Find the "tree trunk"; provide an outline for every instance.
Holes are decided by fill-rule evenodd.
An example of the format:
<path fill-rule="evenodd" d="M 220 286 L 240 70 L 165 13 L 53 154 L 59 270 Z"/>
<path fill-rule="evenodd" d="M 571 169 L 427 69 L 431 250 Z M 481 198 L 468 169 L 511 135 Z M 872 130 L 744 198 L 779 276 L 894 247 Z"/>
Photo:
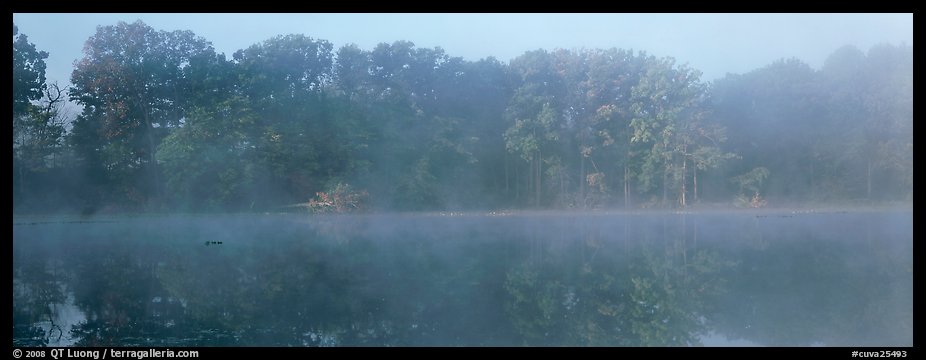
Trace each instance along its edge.
<path fill-rule="evenodd" d="M 144 115 L 144 117 L 146 132 L 145 137 L 148 143 L 149 159 L 148 169 L 151 173 L 151 176 L 155 181 L 153 198 L 159 200 L 162 193 L 162 185 L 159 172 L 157 169 L 156 157 L 157 143 L 156 145 L 153 138 L 154 128 L 150 115 L 150 110 L 148 106 L 147 98 L 143 93 L 139 92 L 138 94 L 140 99 L 140 107 Z"/>
<path fill-rule="evenodd" d="M 159 201 L 162 193 L 162 185 L 157 165 L 156 158 L 157 145 L 154 140 L 153 137 L 154 128 L 150 121 L 147 120 L 148 116 L 146 112 L 146 119 L 148 130 L 146 136 L 149 147 L 149 170 L 155 182 L 154 190 L 155 192 L 153 198 Z"/>
<path fill-rule="evenodd" d="M 526 180 L 526 186 L 525 190 L 526 194 L 525 199 L 525 205 L 530 206 L 531 201 L 533 197 L 534 188 L 535 172 L 535 159 L 531 158 L 529 161 L 528 172 Z"/>
<path fill-rule="evenodd" d="M 630 207 L 630 199 L 629 168 L 625 163 L 624 168 L 624 199 L 625 209 L 629 209 Z"/>
<path fill-rule="evenodd" d="M 24 183 L 25 185 L 24 176 L 24 163 L 21 159 L 20 164 L 18 169 L 19 175 L 20 195 L 20 199 L 21 199 L 25 196 Z"/>
<path fill-rule="evenodd" d="M 668 168 L 666 167 L 663 172 L 662 190 L 662 205 L 665 206 L 667 205 L 667 182 Z"/>
<path fill-rule="evenodd" d="M 506 151 L 504 158 L 505 183 L 505 195 L 506 199 L 510 197 L 509 188 L 509 174 L 508 155 Z"/>
<path fill-rule="evenodd" d="M 520 175 L 518 163 L 516 162 L 514 168 L 515 166 L 515 182 L 516 194 L 515 198 L 516 202 L 520 199 Z"/>
<path fill-rule="evenodd" d="M 699 202 L 698 195 L 697 172 L 697 167 L 694 167 L 693 170 L 693 198 L 696 204 Z"/>
<path fill-rule="evenodd" d="M 680 204 L 682 208 L 686 208 L 686 193 L 687 171 L 687 158 L 683 158 L 682 177 L 680 192 Z"/>
<path fill-rule="evenodd" d="M 585 167 L 584 154 L 583 155 L 580 150 L 580 172 L 579 181 L 580 185 L 579 194 L 582 208 L 585 209 L 587 205 L 586 202 L 585 188 L 586 184 Z"/>
<path fill-rule="evenodd" d="M 539 208 L 539 204 L 540 200 L 542 185 L 542 152 L 538 150 L 537 164 L 536 173 L 536 177 L 535 190 L 536 194 L 535 201 L 535 206 Z"/>

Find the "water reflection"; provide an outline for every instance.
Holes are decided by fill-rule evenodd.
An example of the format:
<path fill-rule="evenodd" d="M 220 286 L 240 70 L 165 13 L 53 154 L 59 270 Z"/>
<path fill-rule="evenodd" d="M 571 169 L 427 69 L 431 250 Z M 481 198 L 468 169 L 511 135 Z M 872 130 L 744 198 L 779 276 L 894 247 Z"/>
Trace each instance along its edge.
<path fill-rule="evenodd" d="M 912 213 L 889 213 L 698 215 L 541 215 L 496 217 L 382 216 L 314 218 L 278 216 L 125 219 L 103 223 L 14 224 L 14 345 L 140 346 L 144 345 L 389 346 L 420 345 L 573 345 L 577 346 L 820 345 L 912 345 Z"/>

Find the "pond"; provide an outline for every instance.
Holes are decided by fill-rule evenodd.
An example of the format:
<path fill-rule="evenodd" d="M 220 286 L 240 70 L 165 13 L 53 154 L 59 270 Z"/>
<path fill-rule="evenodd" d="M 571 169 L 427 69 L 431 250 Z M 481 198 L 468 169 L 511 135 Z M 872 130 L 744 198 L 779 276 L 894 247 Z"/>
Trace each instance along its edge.
<path fill-rule="evenodd" d="M 304 215 L 236 215 L 158 216 L 83 220 L 73 219 L 35 220 L 13 219 L 13 346 L 718 346 L 913 346 L 912 211 L 900 211 L 815 213 L 788 211 L 688 213 L 616 213 L 412 214 L 312 217 Z"/>

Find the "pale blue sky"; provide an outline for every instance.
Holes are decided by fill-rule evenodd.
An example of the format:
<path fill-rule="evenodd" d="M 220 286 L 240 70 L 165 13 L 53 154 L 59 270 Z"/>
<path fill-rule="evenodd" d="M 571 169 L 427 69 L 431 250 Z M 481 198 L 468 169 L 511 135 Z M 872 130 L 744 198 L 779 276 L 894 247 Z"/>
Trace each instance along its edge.
<path fill-rule="evenodd" d="M 710 81 L 723 77 L 727 73 L 743 73 L 766 65 L 777 59 L 796 57 L 819 69 L 827 56 L 842 45 L 851 44 L 865 51 L 876 43 L 913 44 L 913 14 L 13 14 L 13 21 L 39 49 L 48 51 L 48 78 L 67 84 L 74 60 L 81 58 L 84 41 L 94 33 L 96 25 L 111 25 L 121 20 L 131 22 L 140 19 L 157 30 L 190 30 L 212 42 L 216 49 L 230 57 L 237 50 L 277 35 L 297 33 L 331 41 L 336 48 L 352 42 L 364 49 L 372 49 L 377 43 L 408 39 L 420 47 L 441 46 L 450 55 L 472 60 L 493 56 L 505 62 L 529 50 L 563 48 L 607 48 L 614 47 L 646 51 L 657 56 L 671 56 L 704 72 L 703 80 Z"/>

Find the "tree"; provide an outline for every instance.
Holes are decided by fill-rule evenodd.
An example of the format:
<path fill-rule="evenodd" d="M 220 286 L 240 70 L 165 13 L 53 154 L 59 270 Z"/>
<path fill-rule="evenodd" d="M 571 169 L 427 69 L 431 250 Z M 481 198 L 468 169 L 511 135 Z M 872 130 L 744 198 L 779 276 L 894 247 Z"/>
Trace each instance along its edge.
<path fill-rule="evenodd" d="M 588 96 L 588 109 L 593 111 L 589 115 L 585 130 L 579 133 L 586 145 L 579 145 L 582 150 L 581 178 L 585 178 L 585 157 L 592 159 L 592 154 L 597 154 L 607 164 L 613 164 L 612 187 L 622 187 L 624 206 L 629 208 L 631 204 L 632 184 L 633 174 L 639 166 L 639 155 L 643 150 L 640 143 L 635 144 L 631 141 L 633 136 L 631 124 L 632 116 L 632 89 L 640 80 L 646 55 L 642 53 L 635 57 L 632 51 L 611 48 L 604 51 L 598 50 L 588 51 L 586 55 L 589 66 L 587 77 L 580 87 L 580 95 Z M 593 163 L 597 173 L 605 173 L 610 166 L 600 169 Z"/>
<path fill-rule="evenodd" d="M 28 37 L 24 34 L 20 34 L 16 25 L 14 23 L 13 28 L 13 110 L 14 118 L 27 112 L 31 102 L 42 98 L 45 87 L 45 73 L 46 65 L 44 61 L 48 56 L 47 52 L 37 50 L 34 44 L 28 42 Z M 16 129 L 14 126 L 14 134 Z"/>
<path fill-rule="evenodd" d="M 66 114 L 62 112 L 67 89 L 62 89 L 56 84 L 46 85 L 45 80 L 45 66 L 44 59 L 48 57 L 47 52 L 37 50 L 34 44 L 29 43 L 26 34 L 18 34 L 18 29 L 14 24 L 13 61 L 13 142 L 14 199 L 27 198 L 26 184 L 37 179 L 26 177 L 30 174 L 44 172 L 55 165 L 53 161 L 61 149 Z M 13 201 L 15 205 L 23 201 Z"/>
<path fill-rule="evenodd" d="M 909 194 L 912 189 L 912 53 L 909 48 L 886 45 L 878 45 L 871 48 L 867 54 L 852 46 L 840 48 L 828 57 L 821 72 L 822 89 L 826 94 L 826 133 L 819 136 L 819 140 L 814 148 L 814 159 L 822 160 L 823 171 L 813 171 L 831 188 L 840 190 L 837 196 L 863 198 L 870 201 L 876 199 L 900 198 Z"/>
<path fill-rule="evenodd" d="M 506 147 L 509 153 L 517 154 L 529 164 L 529 174 L 526 178 L 527 190 L 533 191 L 534 205 L 539 207 L 541 202 L 544 150 L 560 139 L 558 131 L 562 120 L 560 114 L 557 95 L 562 99 L 562 87 L 553 67 L 552 56 L 543 49 L 526 53 L 511 61 L 511 73 L 520 85 L 515 91 L 505 112 L 510 127 L 505 131 Z"/>
<path fill-rule="evenodd" d="M 369 51 L 364 51 L 354 44 L 349 44 L 340 48 L 337 53 L 334 73 L 335 77 L 334 83 L 338 90 L 347 96 L 352 98 L 362 95 L 369 95 L 370 74 L 372 63 L 371 55 Z"/>
<path fill-rule="evenodd" d="M 467 159 L 462 171 L 451 176 L 459 181 L 455 185 L 459 190 L 460 202 L 467 201 L 473 205 L 486 207 L 501 206 L 501 201 L 509 199 L 510 185 L 508 177 L 508 156 L 505 149 L 505 140 L 503 134 L 507 126 L 504 120 L 504 111 L 511 96 L 512 91 L 507 79 L 507 66 L 494 58 L 490 57 L 473 62 L 467 61 L 441 72 L 442 76 L 438 84 L 442 107 L 441 112 L 458 119 L 456 139 L 461 141 L 472 155 L 472 159 Z"/>
<path fill-rule="evenodd" d="M 415 48 L 412 42 L 398 41 L 391 44 L 379 44 L 373 51 L 363 51 L 351 45 L 340 48 L 336 66 L 335 93 L 330 99 L 340 103 L 338 128 L 344 135 L 345 151 L 351 155 L 347 163 L 352 164 L 351 175 L 358 178 L 357 186 L 371 190 L 371 200 L 379 204 L 404 209 L 439 208 L 449 203 L 459 206 L 479 200 L 477 170 L 480 164 L 476 152 L 486 149 L 478 146 L 483 139 L 485 122 L 476 115 L 495 116 L 477 101 L 498 93 L 500 86 L 480 77 L 485 75 L 471 69 L 472 64 L 446 55 L 442 49 Z M 505 99 L 496 99 L 491 102 L 497 106 Z M 472 79 L 484 82 L 477 85 L 466 80 Z M 337 98 L 342 93 L 348 100 Z"/>
<path fill-rule="evenodd" d="M 329 41 L 296 34 L 276 36 L 235 52 L 230 58 L 216 53 L 209 42 L 188 31 L 159 31 L 139 22 L 100 26 L 85 44 L 84 57 L 75 63 L 71 90 L 44 84 L 45 52 L 37 50 L 14 25 L 14 196 L 44 194 L 57 174 L 73 174 L 80 188 L 72 191 L 87 211 L 103 205 L 132 209 L 165 207 L 274 209 L 308 201 L 313 194 L 348 183 L 370 194 L 370 207 L 406 210 L 519 206 L 599 207 L 623 203 L 624 207 L 659 205 L 685 207 L 707 195 L 713 198 L 741 193 L 736 177 L 764 167 L 762 195 L 792 201 L 847 199 L 890 200 L 912 196 L 912 47 L 879 45 L 866 52 L 847 46 L 834 52 L 819 71 L 796 59 L 784 59 L 742 75 L 730 75 L 707 86 L 698 71 L 669 59 L 623 49 L 536 50 L 524 53 L 505 65 L 492 57 L 472 62 L 448 54 L 440 47 L 420 48 L 408 41 L 382 43 L 367 51 L 351 44 L 335 50 Z M 83 108 L 63 142 L 65 115 L 61 112 L 65 93 Z"/>
<path fill-rule="evenodd" d="M 865 86 L 863 101 L 866 117 L 863 127 L 865 131 L 864 143 L 866 164 L 866 199 L 873 199 L 872 188 L 878 186 L 878 198 L 899 198 L 912 196 L 913 180 L 913 55 L 911 47 L 881 44 L 873 47 L 868 51 L 865 65 L 860 75 L 863 79 Z"/>
<path fill-rule="evenodd" d="M 844 197 L 852 193 L 865 193 L 865 180 L 870 179 L 867 175 L 867 167 L 874 154 L 874 147 L 866 145 L 866 137 L 869 137 L 868 130 L 863 127 L 867 117 L 865 108 L 866 88 L 866 54 L 853 46 L 845 46 L 836 50 L 826 59 L 820 72 L 821 82 L 821 90 L 829 93 L 825 98 L 826 117 L 822 119 L 829 125 L 828 133 L 815 143 L 811 155 L 811 194 L 813 198 Z M 863 176 L 850 176 L 853 174 L 860 174 Z"/>
<path fill-rule="evenodd" d="M 331 42 L 302 35 L 287 35 L 274 37 L 235 53 L 234 57 L 242 94 L 247 97 L 257 117 L 250 140 L 255 149 L 253 164 L 258 170 L 254 186 L 266 190 L 256 203 L 263 208 L 306 201 L 314 193 L 323 189 L 329 177 L 343 172 L 344 166 L 336 152 L 339 148 L 336 121 L 330 117 L 331 108 L 324 92 L 332 80 L 333 55 Z"/>
<path fill-rule="evenodd" d="M 248 194 L 256 171 L 250 162 L 253 152 L 248 135 L 256 121 L 256 116 L 248 107 L 246 101 L 239 97 L 234 97 L 214 107 L 197 108 L 190 112 L 181 127 L 176 128 L 160 144 L 157 154 L 157 160 L 162 163 L 166 179 L 166 184 L 175 203 L 183 207 L 195 209 L 201 207 L 214 209 L 247 208 L 254 200 Z"/>
<path fill-rule="evenodd" d="M 75 141 L 90 143 L 80 147 L 83 161 L 100 161 L 110 183 L 121 196 L 112 200 L 138 206 L 149 200 L 157 200 L 161 191 L 160 173 L 155 157 L 158 145 L 170 128 L 178 125 L 190 107 L 189 100 L 197 98 L 189 94 L 192 89 L 185 76 L 193 60 L 202 56 L 214 58 L 214 51 L 208 42 L 189 31 L 157 31 L 140 21 L 130 24 L 121 22 L 113 26 L 100 26 L 84 46 L 84 57 L 76 63 L 72 78 L 71 99 L 84 106 L 84 111 L 75 122 Z"/>
<path fill-rule="evenodd" d="M 15 160 L 18 160 L 16 168 L 19 176 L 19 189 L 21 194 L 25 195 L 25 172 L 43 172 L 49 168 L 57 167 L 55 161 L 62 148 L 65 131 L 64 126 L 66 119 L 66 114 L 63 108 L 66 89 L 62 89 L 55 83 L 45 87 L 44 94 L 38 104 L 31 104 L 27 113 L 14 118 L 14 126 L 20 130 L 14 133 L 18 136 L 14 140 Z"/>
<path fill-rule="evenodd" d="M 662 174 L 662 205 L 667 205 L 668 190 L 673 189 L 678 191 L 678 204 L 683 207 L 686 205 L 688 163 L 692 158 L 697 138 L 705 134 L 706 118 L 705 103 L 707 99 L 706 88 L 700 81 L 700 72 L 683 65 L 676 68 L 672 58 L 657 59 L 652 58 L 647 61 L 646 73 L 632 91 L 632 106 L 634 117 L 630 124 L 633 129 L 632 142 L 651 143 L 653 148 L 645 155 L 646 161 L 642 174 L 644 186 L 652 188 L 658 172 Z"/>
<path fill-rule="evenodd" d="M 277 36 L 234 53 L 234 58 L 237 66 L 240 70 L 239 80 L 246 95 L 259 106 L 258 110 L 263 111 L 269 108 L 290 105 L 289 101 L 301 100 L 312 94 L 318 94 L 327 83 L 331 81 L 332 63 L 332 44 L 326 40 L 317 40 L 304 35 L 291 34 L 284 36 Z"/>
<path fill-rule="evenodd" d="M 821 90 L 820 75 L 806 64 L 796 59 L 778 60 L 770 65 L 743 75 L 730 75 L 716 82 L 712 90 L 713 109 L 719 123 L 727 128 L 730 146 L 734 152 L 742 156 L 742 161 L 732 162 L 727 176 L 745 173 L 756 167 L 766 167 L 771 174 L 767 182 L 767 196 L 803 201 L 811 196 L 814 188 L 825 188 L 817 185 L 820 181 L 821 160 L 826 158 L 824 149 L 821 145 L 840 141 L 841 126 L 828 126 L 826 116 L 826 92 Z"/>
<path fill-rule="evenodd" d="M 534 188 L 534 206 L 539 207 L 542 188 L 542 178 L 543 152 L 544 144 L 558 140 L 558 134 L 553 130 L 557 117 L 550 102 L 544 102 L 539 112 L 528 118 L 515 119 L 513 124 L 505 133 L 508 151 L 519 155 L 530 164 L 529 188 Z"/>
<path fill-rule="evenodd" d="M 731 180 L 739 186 L 739 192 L 736 204 L 742 206 L 749 205 L 753 207 L 760 207 L 766 203 L 759 197 L 763 189 L 763 184 L 769 176 L 769 170 L 763 167 L 757 167 L 749 171 L 735 177 Z"/>

